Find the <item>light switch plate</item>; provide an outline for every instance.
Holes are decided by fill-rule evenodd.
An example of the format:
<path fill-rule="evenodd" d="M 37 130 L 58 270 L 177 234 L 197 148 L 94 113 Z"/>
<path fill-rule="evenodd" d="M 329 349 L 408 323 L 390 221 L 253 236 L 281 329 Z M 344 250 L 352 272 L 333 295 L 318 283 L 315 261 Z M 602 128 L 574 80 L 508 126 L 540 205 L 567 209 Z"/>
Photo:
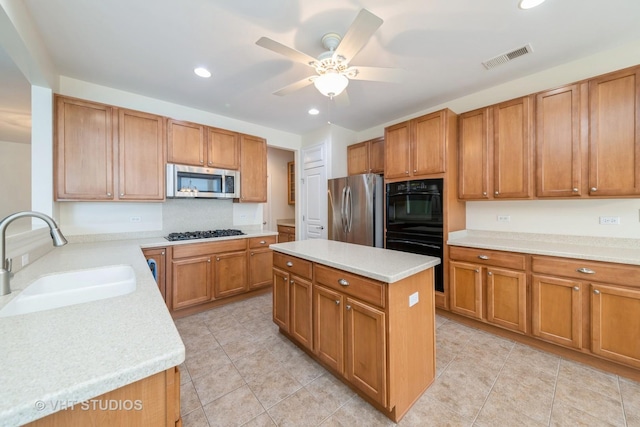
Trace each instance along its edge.
<path fill-rule="evenodd" d="M 418 303 L 419 301 L 419 294 L 417 291 L 409 296 L 409 307 L 411 307 Z"/>

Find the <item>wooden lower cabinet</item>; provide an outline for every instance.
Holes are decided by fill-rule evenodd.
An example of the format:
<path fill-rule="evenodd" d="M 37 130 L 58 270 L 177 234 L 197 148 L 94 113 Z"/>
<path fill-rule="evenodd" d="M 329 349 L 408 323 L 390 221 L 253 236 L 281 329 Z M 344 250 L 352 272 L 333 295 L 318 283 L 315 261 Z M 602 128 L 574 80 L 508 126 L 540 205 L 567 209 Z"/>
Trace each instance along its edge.
<path fill-rule="evenodd" d="M 604 357 L 636 367 L 640 367 L 640 289 L 627 288 L 605 284 L 591 284 L 591 320 L 592 344 L 591 348 L 594 353 Z"/>
<path fill-rule="evenodd" d="M 71 408 L 59 411 L 27 424 L 32 427 L 51 427 L 58 426 L 73 427 L 96 426 L 160 426 L 173 427 L 182 425 L 180 414 L 180 373 L 178 367 L 174 367 L 125 386 L 119 388 L 75 405 Z M 122 409 L 111 409 L 113 402 L 122 405 Z"/>
<path fill-rule="evenodd" d="M 483 319 L 483 309 L 484 303 L 482 281 L 482 277 L 480 273 L 481 267 L 472 264 L 455 261 L 450 261 L 450 307 L 451 311 L 474 318 Z"/>
<path fill-rule="evenodd" d="M 296 241 L 295 234 L 295 227 L 286 226 L 280 225 L 278 225 L 278 242 L 281 243 L 292 241 Z"/>
<path fill-rule="evenodd" d="M 176 260 L 172 260 L 172 301 L 171 308 L 175 310 L 193 306 L 210 301 L 213 297 L 211 283 L 211 256 L 200 256 Z"/>
<path fill-rule="evenodd" d="M 581 283 L 574 280 L 533 274 L 532 279 L 532 334 L 541 339 L 565 346 L 578 349 L 582 347 L 583 312 L 582 308 L 583 292 Z"/>
<path fill-rule="evenodd" d="M 166 296 L 166 248 L 150 248 L 146 249 L 143 249 L 143 253 L 148 263 L 163 298 L 164 300 Z"/>
<path fill-rule="evenodd" d="M 487 321 L 505 328 L 527 333 L 527 297 L 526 274 L 522 271 L 516 271 L 492 267 L 487 269 L 486 275 L 487 303 Z"/>
<path fill-rule="evenodd" d="M 248 288 L 247 273 L 247 256 L 246 250 L 220 254 L 215 256 L 213 280 L 214 290 L 214 296 L 216 299 L 230 296 L 245 292 Z"/>
<path fill-rule="evenodd" d="M 275 252 L 274 257 L 273 283 L 274 321 L 286 335 L 391 419 L 398 422 L 435 378 L 435 355 L 433 269 L 426 270 L 396 282 L 391 285 L 320 264 Z M 299 278 L 292 270 L 313 276 L 312 282 Z M 408 307 L 409 295 L 419 296 L 419 303 Z M 291 278 L 287 287 L 287 274 Z"/>

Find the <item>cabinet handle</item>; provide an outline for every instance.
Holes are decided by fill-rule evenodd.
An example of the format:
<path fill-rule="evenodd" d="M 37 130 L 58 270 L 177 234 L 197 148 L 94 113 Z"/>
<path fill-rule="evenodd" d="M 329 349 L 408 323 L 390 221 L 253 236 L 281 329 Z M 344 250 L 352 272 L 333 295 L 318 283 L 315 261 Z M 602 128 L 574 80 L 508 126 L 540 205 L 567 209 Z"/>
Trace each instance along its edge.
<path fill-rule="evenodd" d="M 490 276 L 492 275 L 492 272 L 489 271 L 487 274 Z"/>
<path fill-rule="evenodd" d="M 263 245 L 266 244 L 266 241 L 263 240 L 258 243 Z"/>
<path fill-rule="evenodd" d="M 251 252 L 250 255 L 253 256 L 254 256 L 254 252 Z"/>
<path fill-rule="evenodd" d="M 287 277 L 283 277 L 283 281 L 286 283 L 288 281 Z"/>
<path fill-rule="evenodd" d="M 582 273 L 587 274 L 593 274 L 597 273 L 595 271 L 588 268 L 582 267 L 583 268 L 579 268 L 575 271 Z"/>
<path fill-rule="evenodd" d="M 495 195 L 499 195 L 499 191 L 495 191 L 494 193 Z"/>
<path fill-rule="evenodd" d="M 589 190 L 592 192 L 596 192 L 597 190 L 597 188 L 595 187 L 593 187 Z"/>
<path fill-rule="evenodd" d="M 575 187 L 571 190 L 574 192 L 578 192 L 580 190 L 576 187 Z"/>
<path fill-rule="evenodd" d="M 479 273 L 479 269 L 477 269 L 473 270 L 477 273 Z"/>
<path fill-rule="evenodd" d="M 110 197 L 113 195 L 109 192 L 108 192 L 105 194 L 109 197 Z"/>
<path fill-rule="evenodd" d="M 165 254 L 164 250 L 163 252 L 162 250 L 161 255 L 164 256 Z"/>
<path fill-rule="evenodd" d="M 414 169 L 413 172 L 416 173 L 417 173 L 417 169 Z"/>
<path fill-rule="evenodd" d="M 489 256 L 485 255 L 478 255 L 478 258 L 482 260 L 488 260 L 489 258 Z"/>
<path fill-rule="evenodd" d="M 338 282 L 341 286 L 349 286 L 349 282 L 345 279 L 339 279 Z"/>
<path fill-rule="evenodd" d="M 406 172 L 405 170 L 405 174 L 409 174 L 409 173 L 408 169 Z"/>
<path fill-rule="evenodd" d="M 122 198 L 125 194 L 124 193 L 120 193 L 120 195 Z"/>
<path fill-rule="evenodd" d="M 220 261 L 220 258 L 218 257 L 216 257 L 216 261 Z"/>
<path fill-rule="evenodd" d="M 349 310 L 351 310 L 351 306 L 350 305 L 346 305 L 346 309 Z"/>
<path fill-rule="evenodd" d="M 339 305 L 340 304 L 340 300 L 335 300 L 336 305 Z"/>
<path fill-rule="evenodd" d="M 574 286 L 573 289 L 575 291 L 579 291 L 580 290 L 579 286 Z"/>
<path fill-rule="evenodd" d="M 483 196 L 487 196 L 487 192 L 483 192 L 482 194 Z"/>
<path fill-rule="evenodd" d="M 594 294 L 599 295 L 600 293 L 600 291 L 596 289 L 595 291 L 594 289 Z"/>
<path fill-rule="evenodd" d="M 289 260 L 286 264 L 286 266 L 291 267 L 293 266 L 293 263 L 290 261 Z"/>
<path fill-rule="evenodd" d="M 294 284 L 294 280 L 292 278 L 290 281 L 290 284 Z"/>
<path fill-rule="evenodd" d="M 209 264 L 211 261 L 211 260 L 209 257 L 207 261 Z"/>

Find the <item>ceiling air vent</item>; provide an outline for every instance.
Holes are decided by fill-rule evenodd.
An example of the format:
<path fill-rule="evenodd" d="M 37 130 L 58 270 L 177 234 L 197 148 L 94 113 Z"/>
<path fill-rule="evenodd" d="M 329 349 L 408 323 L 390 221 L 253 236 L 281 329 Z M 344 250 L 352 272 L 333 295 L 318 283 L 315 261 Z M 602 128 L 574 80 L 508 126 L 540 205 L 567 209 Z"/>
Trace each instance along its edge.
<path fill-rule="evenodd" d="M 482 63 L 486 69 L 491 69 L 508 62 L 516 58 L 534 52 L 530 44 L 524 46 L 513 50 L 490 59 Z"/>

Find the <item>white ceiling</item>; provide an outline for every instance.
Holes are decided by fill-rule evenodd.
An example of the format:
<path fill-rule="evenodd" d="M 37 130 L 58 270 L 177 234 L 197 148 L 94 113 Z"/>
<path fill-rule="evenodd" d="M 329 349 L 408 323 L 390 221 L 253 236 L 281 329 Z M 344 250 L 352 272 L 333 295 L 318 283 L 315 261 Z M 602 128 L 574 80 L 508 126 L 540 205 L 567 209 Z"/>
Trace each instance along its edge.
<path fill-rule="evenodd" d="M 312 1 L 260 0 L 24 0 L 59 73 L 66 76 L 135 93 L 298 134 L 316 129 L 327 121 L 348 129 L 359 131 L 420 111 L 449 100 L 582 57 L 640 39 L 640 0 L 548 0 L 537 8 L 526 11 L 517 8 L 517 0 L 334 0 Z M 350 65 L 403 68 L 408 73 L 402 84 L 352 81 L 348 88 L 350 106 L 339 108 L 310 86 L 284 98 L 271 93 L 310 74 L 314 71 L 254 44 L 263 35 L 315 57 L 323 51 L 320 39 L 326 32 L 336 32 L 343 35 L 362 7 L 383 18 L 384 23 Z M 534 53 L 487 71 L 481 62 L 527 44 L 533 45 Z M 193 68 L 201 65 L 210 68 L 214 77 L 204 81 L 193 74 Z M 314 118 L 306 113 L 311 106 L 320 109 L 321 114 Z"/>

